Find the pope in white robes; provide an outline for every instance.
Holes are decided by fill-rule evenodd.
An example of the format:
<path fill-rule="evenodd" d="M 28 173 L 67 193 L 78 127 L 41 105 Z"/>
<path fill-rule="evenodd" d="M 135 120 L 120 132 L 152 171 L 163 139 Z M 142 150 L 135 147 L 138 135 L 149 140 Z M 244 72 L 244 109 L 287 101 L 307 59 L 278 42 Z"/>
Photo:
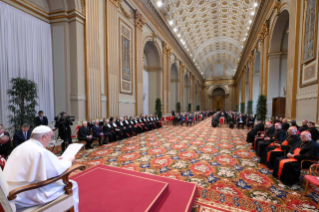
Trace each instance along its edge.
<path fill-rule="evenodd" d="M 70 167 L 74 161 L 74 157 L 68 160 L 63 159 L 58 157 L 48 150 L 45 147 L 50 143 L 53 132 L 48 126 L 39 126 L 34 129 L 29 140 L 20 145 L 13 150 L 8 160 L 4 169 L 4 174 L 8 183 L 10 192 L 17 187 L 40 182 L 59 175 L 66 171 Z M 28 207 L 36 205 L 48 203 L 56 199 L 65 193 L 64 189 L 65 185 L 61 180 L 40 188 L 27 191 L 18 194 L 16 199 L 14 200 L 17 208 Z M 73 186 L 72 191 L 73 189 L 74 208 L 76 212 L 78 211 L 79 196 L 78 193 L 78 186 L 76 182 L 72 180 Z"/>

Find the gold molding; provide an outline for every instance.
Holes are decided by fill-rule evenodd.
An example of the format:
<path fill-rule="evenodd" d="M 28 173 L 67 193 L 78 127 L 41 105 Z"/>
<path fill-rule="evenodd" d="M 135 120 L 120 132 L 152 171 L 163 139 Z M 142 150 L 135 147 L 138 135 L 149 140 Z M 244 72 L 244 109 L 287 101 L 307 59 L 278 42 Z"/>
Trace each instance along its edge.
<path fill-rule="evenodd" d="M 118 4 L 121 10 L 125 16 L 125 17 L 129 19 L 133 18 L 134 14 L 132 13 L 127 12 L 125 8 L 124 8 L 122 4 L 123 2 L 123 0 L 118 0 Z"/>
<path fill-rule="evenodd" d="M 84 13 L 75 9 L 73 9 L 69 11 L 57 11 L 49 13 L 40 8 L 33 4 L 24 0 L 21 1 L 15 0 L 8 1 L 0 0 L 16 8 L 17 9 L 21 10 L 21 8 L 17 7 L 17 5 L 21 6 L 23 8 L 27 10 L 22 10 L 24 12 L 28 13 L 28 14 L 41 20 L 44 20 L 34 15 L 34 14 L 38 15 L 42 17 L 48 22 L 51 24 L 51 20 L 61 19 L 63 18 L 70 19 L 74 17 L 81 18 L 79 19 L 85 20 L 86 13 Z M 54 16 L 58 14 L 62 14 L 57 16 Z"/>
<path fill-rule="evenodd" d="M 135 25 L 141 29 L 142 29 L 146 22 L 146 20 L 144 16 L 139 12 L 140 11 L 136 9 L 134 13 L 135 23 Z"/>

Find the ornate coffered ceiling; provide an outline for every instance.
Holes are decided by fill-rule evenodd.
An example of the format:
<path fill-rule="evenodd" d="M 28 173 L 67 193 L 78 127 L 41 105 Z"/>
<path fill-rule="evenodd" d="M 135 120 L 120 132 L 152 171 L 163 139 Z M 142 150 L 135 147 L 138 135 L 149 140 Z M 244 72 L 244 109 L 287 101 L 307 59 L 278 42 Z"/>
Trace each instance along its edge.
<path fill-rule="evenodd" d="M 190 56 L 198 67 L 200 71 L 204 73 L 204 77 L 210 75 L 212 65 L 216 63 L 227 63 L 234 71 L 233 73 L 229 72 L 224 72 L 228 75 L 233 75 L 237 66 L 241 54 L 242 48 L 245 44 L 245 41 L 250 29 L 250 25 L 253 21 L 259 0 L 152 0 L 153 4 L 157 6 L 157 8 L 180 41 L 181 45 L 186 49 Z"/>

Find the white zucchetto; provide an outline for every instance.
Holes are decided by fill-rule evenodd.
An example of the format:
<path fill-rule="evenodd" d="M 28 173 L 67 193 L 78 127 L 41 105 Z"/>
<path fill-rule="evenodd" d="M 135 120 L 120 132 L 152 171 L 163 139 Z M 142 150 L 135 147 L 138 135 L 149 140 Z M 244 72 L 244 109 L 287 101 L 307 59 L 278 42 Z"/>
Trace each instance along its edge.
<path fill-rule="evenodd" d="M 53 130 L 50 128 L 50 127 L 42 125 L 39 126 L 34 128 L 32 132 L 33 133 L 38 134 L 47 133 Z"/>

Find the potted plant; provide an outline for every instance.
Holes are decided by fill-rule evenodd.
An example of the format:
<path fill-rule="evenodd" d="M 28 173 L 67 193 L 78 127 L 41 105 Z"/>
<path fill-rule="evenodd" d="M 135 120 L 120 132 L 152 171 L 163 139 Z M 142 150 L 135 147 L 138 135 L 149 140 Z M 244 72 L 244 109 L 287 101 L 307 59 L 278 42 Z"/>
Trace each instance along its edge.
<path fill-rule="evenodd" d="M 259 119 L 263 122 L 265 122 L 267 113 L 267 109 L 266 102 L 267 100 L 265 95 L 260 95 L 258 99 L 256 111 L 257 115 L 257 119 Z"/>
<path fill-rule="evenodd" d="M 159 119 L 163 118 L 162 117 L 162 106 L 160 98 L 158 98 L 156 99 L 155 108 L 156 114 L 157 114 Z"/>
<path fill-rule="evenodd" d="M 179 113 L 181 112 L 181 106 L 180 102 L 177 102 L 176 107 L 176 112 Z"/>
<path fill-rule="evenodd" d="M 200 111 L 200 105 L 197 105 L 196 107 L 196 111 Z"/>
<path fill-rule="evenodd" d="M 253 101 L 251 100 L 248 101 L 247 109 L 247 113 L 248 115 L 252 115 L 253 111 L 252 110 Z"/>
<path fill-rule="evenodd" d="M 241 104 L 241 113 L 244 114 L 245 112 L 245 103 L 243 101 Z"/>
<path fill-rule="evenodd" d="M 236 108 L 236 112 L 239 112 L 239 105 L 237 103 Z"/>
<path fill-rule="evenodd" d="M 192 106 L 192 104 L 190 102 L 188 105 L 188 112 L 191 112 Z"/>
<path fill-rule="evenodd" d="M 23 78 L 12 78 L 10 82 L 10 86 L 6 93 L 9 95 L 9 103 L 8 107 L 10 114 L 8 117 L 11 131 L 14 132 L 18 131 L 24 123 L 29 124 L 32 129 L 34 126 L 34 119 L 36 116 L 36 112 L 35 108 L 38 104 L 37 100 L 38 96 L 37 91 L 37 86 L 34 81 Z"/>

